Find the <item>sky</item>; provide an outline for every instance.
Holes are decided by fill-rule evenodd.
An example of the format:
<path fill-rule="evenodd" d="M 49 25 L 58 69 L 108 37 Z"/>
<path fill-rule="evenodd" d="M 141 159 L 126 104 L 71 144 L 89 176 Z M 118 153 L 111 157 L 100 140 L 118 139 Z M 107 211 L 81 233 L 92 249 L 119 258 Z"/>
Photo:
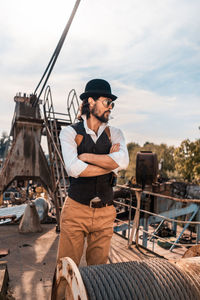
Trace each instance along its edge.
<path fill-rule="evenodd" d="M 70 90 L 74 88 L 79 96 L 84 91 L 86 82 L 94 78 L 103 78 L 111 84 L 113 94 L 118 96 L 112 115 L 111 125 L 122 129 L 127 142 L 135 142 L 143 145 L 146 141 L 158 144 L 163 143 L 170 145 L 179 146 L 182 141 L 187 138 L 193 141 L 199 138 L 200 132 L 199 128 L 200 124 L 199 116 L 200 110 L 200 20 L 199 16 L 200 6 L 199 0 L 100 0 L 81 0 L 80 4 L 55 66 L 48 82 L 51 88 L 55 110 L 59 112 L 66 112 L 67 97 Z M 15 106 L 14 97 L 18 92 L 29 94 L 33 93 L 45 69 L 65 27 L 76 0 L 41 1 L 10 0 L 6 1 L 0 0 L 0 101 L 1 105 L 0 122 L 0 135 L 4 130 L 9 134 Z"/>

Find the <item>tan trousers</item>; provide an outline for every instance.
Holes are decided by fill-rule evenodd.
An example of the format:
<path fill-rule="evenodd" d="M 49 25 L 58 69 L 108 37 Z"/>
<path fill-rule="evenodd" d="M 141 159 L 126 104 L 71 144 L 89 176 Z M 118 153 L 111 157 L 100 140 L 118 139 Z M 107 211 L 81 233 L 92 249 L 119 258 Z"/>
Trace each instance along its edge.
<path fill-rule="evenodd" d="M 87 237 L 87 241 L 86 260 L 88 265 L 100 264 L 104 264 L 107 262 L 109 251 L 110 246 L 110 242 L 113 232 L 113 223 L 116 217 L 116 211 L 113 205 L 101 208 L 90 208 L 89 206 L 81 204 L 67 197 L 64 204 L 61 215 L 60 228 L 60 237 L 59 241 L 57 258 L 58 260 L 63 257 L 69 257 L 73 259 L 78 266 L 82 256 L 84 244 L 85 237 Z"/>

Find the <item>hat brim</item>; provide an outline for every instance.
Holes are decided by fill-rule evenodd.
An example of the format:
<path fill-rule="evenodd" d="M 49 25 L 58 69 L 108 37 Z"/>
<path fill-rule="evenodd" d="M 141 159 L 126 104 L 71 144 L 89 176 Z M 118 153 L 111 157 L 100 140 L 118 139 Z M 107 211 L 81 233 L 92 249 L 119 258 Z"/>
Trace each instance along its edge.
<path fill-rule="evenodd" d="M 85 92 L 80 95 L 80 99 L 83 100 L 89 98 L 87 97 L 98 96 L 107 97 L 113 100 L 113 101 L 117 99 L 117 96 L 116 96 L 112 94 L 106 93 L 102 93 L 102 91 L 98 92 L 99 91 L 88 91 L 90 92 Z"/>

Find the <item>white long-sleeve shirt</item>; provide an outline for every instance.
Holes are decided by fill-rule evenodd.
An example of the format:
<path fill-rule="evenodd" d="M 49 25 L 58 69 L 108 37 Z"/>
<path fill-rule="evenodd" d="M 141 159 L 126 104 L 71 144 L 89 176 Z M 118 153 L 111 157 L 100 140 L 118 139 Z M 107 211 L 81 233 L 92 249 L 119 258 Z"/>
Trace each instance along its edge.
<path fill-rule="evenodd" d="M 77 178 L 84 171 L 88 165 L 86 162 L 81 161 L 78 157 L 77 149 L 77 145 L 75 141 L 75 138 L 77 134 L 75 130 L 71 126 L 67 126 L 61 130 L 60 137 L 62 152 L 66 170 L 68 175 L 69 176 Z M 119 170 L 127 168 L 129 162 L 129 158 L 127 149 L 125 141 L 123 134 L 121 130 L 111 126 L 109 126 L 110 130 L 111 137 L 111 141 L 112 145 L 118 143 L 120 144 L 120 148 L 118 152 L 114 152 L 106 155 L 108 155 L 118 164 L 119 168 L 113 170 L 116 174 Z M 83 115 L 82 117 L 84 121 L 84 126 L 86 133 L 90 135 L 93 141 L 96 143 L 98 139 L 108 125 L 104 123 L 100 126 L 97 134 L 87 126 L 86 116 Z"/>

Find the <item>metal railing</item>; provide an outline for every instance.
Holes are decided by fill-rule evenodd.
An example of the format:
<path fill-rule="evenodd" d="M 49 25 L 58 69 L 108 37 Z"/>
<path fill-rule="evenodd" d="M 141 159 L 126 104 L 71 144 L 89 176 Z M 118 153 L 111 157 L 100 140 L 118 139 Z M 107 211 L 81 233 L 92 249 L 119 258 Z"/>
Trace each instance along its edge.
<path fill-rule="evenodd" d="M 188 227 L 190 225 L 194 225 L 197 227 L 196 244 L 200 244 L 200 199 L 181 199 L 166 195 L 155 193 L 137 188 L 133 188 L 125 186 L 117 185 L 120 189 L 124 190 L 129 193 L 130 197 L 128 198 L 126 197 L 128 204 L 121 201 L 114 200 L 114 202 L 117 206 L 126 207 L 128 211 L 128 219 L 125 221 L 123 221 L 118 218 L 115 220 L 121 224 L 114 227 L 116 228 L 121 226 L 122 236 L 126 236 L 128 240 L 128 245 L 130 248 L 133 242 L 137 245 L 139 245 L 139 234 L 143 233 L 142 234 L 143 246 L 147 247 L 147 243 L 148 239 L 152 242 L 152 249 L 154 252 L 154 246 L 155 238 L 160 240 L 166 242 L 171 245 L 169 250 L 171 251 L 177 246 L 182 247 L 189 246 L 193 246 L 195 243 L 179 243 L 179 241 L 184 232 Z M 190 204 L 190 205 L 172 212 L 172 211 L 163 212 L 158 214 L 146 209 L 141 208 L 142 197 L 145 195 L 150 195 L 155 197 L 164 198 L 177 202 L 180 202 Z M 157 229 L 162 225 L 166 221 L 167 221 L 177 225 L 179 223 L 184 225 L 184 227 L 177 238 L 175 237 L 176 241 L 171 241 L 165 238 L 161 237 L 156 234 Z M 151 222 L 156 223 L 160 223 L 156 229 L 152 232 L 148 231 L 148 226 L 152 224 Z M 187 215 L 191 215 L 187 221 L 180 219 L 176 218 L 182 215 Z M 132 200 L 134 193 L 137 201 L 137 206 L 132 206 Z M 143 225 L 140 225 L 141 221 L 141 212 L 146 216 L 143 219 Z M 132 219 L 132 210 L 136 211 L 133 221 Z M 192 221 L 196 215 L 198 220 L 199 221 Z M 174 212 L 175 217 L 172 217 Z"/>
<path fill-rule="evenodd" d="M 68 177 L 65 168 L 65 166 L 62 155 L 59 134 L 63 126 L 67 126 L 75 122 L 78 113 L 79 105 L 78 99 L 75 90 L 71 90 L 68 97 L 67 102 L 67 113 L 61 113 L 55 112 L 53 102 L 51 91 L 50 87 L 48 86 L 45 91 L 43 107 L 44 119 L 45 131 L 47 138 L 49 152 L 49 156 L 51 172 L 54 188 L 54 200 L 56 208 L 57 221 L 59 225 L 60 210 L 63 205 L 65 198 L 67 194 L 68 182 Z"/>
<path fill-rule="evenodd" d="M 79 110 L 79 106 L 80 106 L 76 92 L 73 88 L 69 93 L 68 96 L 67 101 L 67 105 L 68 115 L 69 113 L 71 123 L 73 123 L 77 121 L 78 114 Z"/>

